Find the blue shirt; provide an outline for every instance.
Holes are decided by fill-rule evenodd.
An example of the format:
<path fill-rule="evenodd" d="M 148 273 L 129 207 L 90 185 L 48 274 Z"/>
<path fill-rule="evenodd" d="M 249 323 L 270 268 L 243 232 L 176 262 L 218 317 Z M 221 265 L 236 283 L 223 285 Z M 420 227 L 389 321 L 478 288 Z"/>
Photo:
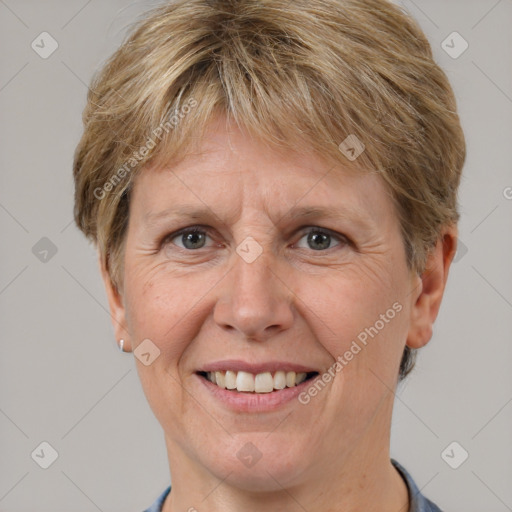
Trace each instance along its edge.
<path fill-rule="evenodd" d="M 436 505 L 422 495 L 409 473 L 401 466 L 396 461 L 392 460 L 394 467 L 398 470 L 405 482 L 408 488 L 410 504 L 409 512 L 443 512 Z M 170 485 L 158 498 L 149 509 L 148 509 L 143 512 L 161 512 L 162 507 L 165 500 L 171 489 Z"/>

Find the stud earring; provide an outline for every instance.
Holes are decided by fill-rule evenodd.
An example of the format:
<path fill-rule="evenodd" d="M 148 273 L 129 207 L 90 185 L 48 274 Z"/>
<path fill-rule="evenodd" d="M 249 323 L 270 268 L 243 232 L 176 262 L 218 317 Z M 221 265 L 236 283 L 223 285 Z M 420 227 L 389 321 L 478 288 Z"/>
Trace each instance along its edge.
<path fill-rule="evenodd" d="M 124 352 L 124 339 L 120 339 L 119 344 L 119 350 L 122 352 Z"/>

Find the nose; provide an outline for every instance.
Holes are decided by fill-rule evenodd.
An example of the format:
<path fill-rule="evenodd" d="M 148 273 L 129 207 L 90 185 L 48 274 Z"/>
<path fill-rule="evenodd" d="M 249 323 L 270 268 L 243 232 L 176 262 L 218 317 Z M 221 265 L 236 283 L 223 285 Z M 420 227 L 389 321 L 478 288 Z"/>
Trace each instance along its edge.
<path fill-rule="evenodd" d="M 249 263 L 235 253 L 233 267 L 226 277 L 221 292 L 214 309 L 214 321 L 224 330 L 238 331 L 246 339 L 258 341 L 263 341 L 292 326 L 294 317 L 293 310 L 293 293 L 284 275 L 280 275 L 278 266 L 273 255 L 265 252 L 255 260 Z"/>

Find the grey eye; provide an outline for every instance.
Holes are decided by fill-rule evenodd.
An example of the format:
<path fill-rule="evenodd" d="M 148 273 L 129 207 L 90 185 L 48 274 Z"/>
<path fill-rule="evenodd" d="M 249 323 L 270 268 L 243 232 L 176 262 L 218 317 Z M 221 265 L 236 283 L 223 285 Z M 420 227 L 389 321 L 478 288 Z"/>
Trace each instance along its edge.
<path fill-rule="evenodd" d="M 308 233 L 304 234 L 301 240 L 306 238 L 307 248 L 317 251 L 320 251 L 328 249 L 340 244 L 339 238 L 331 234 L 317 228 L 315 229 L 311 229 Z M 300 246 L 300 240 L 299 242 L 298 247 L 305 248 Z"/>
<path fill-rule="evenodd" d="M 188 230 L 174 236 L 171 240 L 176 245 L 184 249 L 189 250 L 200 249 L 204 247 L 206 243 L 206 239 L 208 235 L 204 231 L 197 229 Z M 181 242 L 181 246 L 179 242 Z"/>

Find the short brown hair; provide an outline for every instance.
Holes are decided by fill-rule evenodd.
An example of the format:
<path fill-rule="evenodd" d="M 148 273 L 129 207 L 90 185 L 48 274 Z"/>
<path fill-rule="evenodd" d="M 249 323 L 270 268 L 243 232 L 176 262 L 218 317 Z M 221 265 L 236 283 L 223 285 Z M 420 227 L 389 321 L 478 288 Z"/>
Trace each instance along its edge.
<path fill-rule="evenodd" d="M 457 114 L 454 96 L 446 75 L 433 60 L 430 45 L 418 25 L 397 6 L 385 0 L 177 0 L 151 10 L 135 23 L 124 42 L 93 78 L 83 116 L 84 132 L 74 155 L 75 223 L 95 244 L 115 286 L 122 285 L 123 242 L 128 222 L 130 191 L 137 173 L 151 163 L 167 163 L 200 137 L 214 114 L 221 112 L 264 141 L 296 149 L 306 145 L 325 158 L 379 173 L 388 185 L 397 208 L 409 267 L 422 273 L 428 252 L 438 238 L 442 227 L 458 221 L 457 192 L 465 156 L 465 141 Z M 354 134 L 367 148 L 353 164 L 339 151 L 339 143 Z M 413 353 L 407 346 L 399 369 L 403 378 L 414 365 Z"/>

